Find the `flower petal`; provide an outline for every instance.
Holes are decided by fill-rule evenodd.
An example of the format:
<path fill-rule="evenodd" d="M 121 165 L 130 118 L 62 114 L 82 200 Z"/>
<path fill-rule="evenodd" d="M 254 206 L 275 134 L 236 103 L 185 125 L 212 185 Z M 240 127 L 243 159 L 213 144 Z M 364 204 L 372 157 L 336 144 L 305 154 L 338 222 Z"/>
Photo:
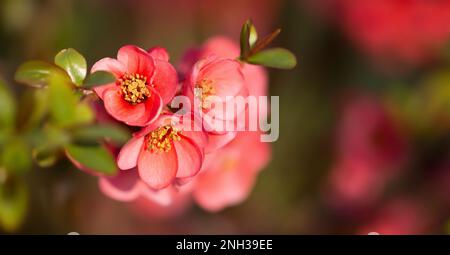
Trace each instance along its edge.
<path fill-rule="evenodd" d="M 162 60 L 156 59 L 155 62 L 155 71 L 152 84 L 159 93 L 163 100 L 163 103 L 166 104 L 170 102 L 174 96 L 177 90 L 178 82 L 177 72 L 173 66 L 168 62 Z"/>
<path fill-rule="evenodd" d="M 176 176 L 178 178 L 183 178 L 195 176 L 199 171 L 201 167 L 203 160 L 203 151 L 197 146 L 188 138 L 182 135 L 181 140 L 174 143 L 175 150 L 177 154 L 178 164 L 178 170 Z"/>
<path fill-rule="evenodd" d="M 147 118 L 148 118 L 145 124 L 146 125 L 156 120 L 159 116 L 162 110 L 164 104 L 162 99 L 160 95 L 151 87 L 149 87 L 149 88 L 151 92 L 151 96 L 144 102 L 145 106 L 145 110 Z"/>
<path fill-rule="evenodd" d="M 109 114 L 118 120 L 124 122 L 129 125 L 136 126 L 143 126 L 147 123 L 149 119 L 146 115 L 146 105 L 142 103 L 134 105 L 130 104 L 124 100 L 118 89 L 113 88 L 107 90 L 103 93 L 103 97 L 105 108 Z"/>
<path fill-rule="evenodd" d="M 155 153 L 142 149 L 139 156 L 138 161 L 138 168 L 139 174 L 142 180 L 152 188 L 158 190 L 166 187 L 174 181 L 176 174 L 178 166 L 176 153 L 173 149 L 167 152 Z"/>
<path fill-rule="evenodd" d="M 209 153 L 214 151 L 223 147 L 229 143 L 234 139 L 235 139 L 237 133 L 235 132 L 227 132 L 223 134 L 219 134 L 209 133 L 208 136 L 208 143 L 206 147 L 205 148 L 205 153 Z"/>
<path fill-rule="evenodd" d="M 143 137 L 134 137 L 127 142 L 121 149 L 117 158 L 117 164 L 120 169 L 125 170 L 130 169 L 136 167 L 138 158 L 141 148 L 143 145 L 145 137 L 141 136 Z"/>
<path fill-rule="evenodd" d="M 204 79 L 208 80 L 212 80 L 214 85 L 215 91 L 215 95 L 222 97 L 225 102 L 225 96 L 233 96 L 239 93 L 245 85 L 245 81 L 242 73 L 240 63 L 234 60 L 230 59 L 218 59 L 206 64 L 206 65 L 201 68 L 198 74 L 197 81 L 200 81 Z"/>
<path fill-rule="evenodd" d="M 169 60 L 169 55 L 166 49 L 161 47 L 160 47 L 157 46 L 152 48 L 147 51 L 154 59 L 162 60 L 168 62 Z"/>
<path fill-rule="evenodd" d="M 240 167 L 235 169 L 209 169 L 203 172 L 198 178 L 193 194 L 196 201 L 202 208 L 209 211 L 216 212 L 221 210 L 228 206 L 239 204 L 247 198 L 253 188 L 256 178 L 256 174 Z"/>
<path fill-rule="evenodd" d="M 137 198 L 140 194 L 140 182 L 138 173 L 136 169 L 128 171 L 119 171 L 119 174 L 117 176 L 106 178 L 99 178 L 99 187 L 102 192 L 106 195 L 116 200 L 121 201 L 131 201 Z"/>
<path fill-rule="evenodd" d="M 152 201 L 155 202 L 160 205 L 167 206 L 174 202 L 173 201 L 178 192 L 174 186 L 173 185 L 169 185 L 168 187 L 158 190 L 154 190 L 146 185 L 144 182 L 143 184 L 148 188 L 143 190 L 142 194 L 147 198 Z"/>
<path fill-rule="evenodd" d="M 127 45 L 120 48 L 118 52 L 117 59 L 125 65 L 128 73 L 135 73 L 145 75 L 149 80 L 153 76 L 154 70 L 154 62 L 153 58 L 142 49 L 138 47 L 131 45 Z"/>
<path fill-rule="evenodd" d="M 92 67 L 91 69 L 91 73 L 93 73 L 99 71 L 105 71 L 113 73 L 116 77 L 117 78 L 121 77 L 123 74 L 127 72 L 127 69 L 125 65 L 121 62 L 115 59 L 111 58 L 103 58 L 95 63 Z"/>

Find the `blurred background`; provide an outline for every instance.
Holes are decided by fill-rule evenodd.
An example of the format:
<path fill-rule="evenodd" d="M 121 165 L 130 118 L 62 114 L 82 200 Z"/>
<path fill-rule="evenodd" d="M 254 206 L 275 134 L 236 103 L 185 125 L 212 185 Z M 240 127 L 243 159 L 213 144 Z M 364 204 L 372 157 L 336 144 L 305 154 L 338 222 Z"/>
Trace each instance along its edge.
<path fill-rule="evenodd" d="M 103 195 L 97 187 L 97 178 L 77 170 L 69 161 L 62 160 L 50 168 L 33 167 L 16 180 L 12 188 L 5 184 L 0 189 L 0 233 L 64 234 L 74 231 L 84 234 L 363 234 L 374 231 L 387 234 L 445 234 L 450 232 L 450 0 L 230 0 L 226 1 L 186 0 L 157 1 L 131 0 L 0 0 L 0 75 L 17 99 L 29 89 L 13 82 L 14 73 L 20 63 L 32 59 L 51 60 L 63 48 L 73 47 L 86 56 L 89 65 L 106 56 L 114 57 L 120 45 L 135 44 L 144 48 L 160 45 L 168 49 L 172 63 L 178 64 L 186 48 L 199 45 L 210 36 L 223 35 L 238 40 L 241 24 L 251 17 L 261 36 L 281 27 L 282 32 L 273 45 L 286 47 L 295 53 L 299 63 L 295 69 L 287 71 L 269 70 L 271 95 L 280 96 L 280 138 L 272 145 L 272 160 L 266 169 L 262 171 L 250 196 L 245 202 L 217 213 L 208 213 L 194 205 L 175 216 L 169 212 L 151 213 L 152 208 L 118 202 Z M 28 164 L 28 157 L 15 157 L 15 165 Z M 2 140 L 16 131 L 0 130 Z M 6 179 L 6 169 L 0 167 L 0 183 Z M 7 97 L 1 96 L 0 108 L 4 109 Z M 20 145 L 6 143 L 3 147 Z"/>

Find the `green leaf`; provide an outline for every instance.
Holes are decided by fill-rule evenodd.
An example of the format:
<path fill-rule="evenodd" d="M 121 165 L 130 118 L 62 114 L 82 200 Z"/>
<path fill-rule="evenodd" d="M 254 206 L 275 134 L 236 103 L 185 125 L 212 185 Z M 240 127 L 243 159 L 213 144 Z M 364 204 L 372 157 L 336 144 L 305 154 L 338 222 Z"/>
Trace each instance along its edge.
<path fill-rule="evenodd" d="M 0 224 L 3 229 L 8 232 L 13 232 L 17 230 L 21 225 L 26 217 L 28 206 L 28 192 L 26 187 L 24 183 L 20 181 L 16 180 L 10 180 L 4 183 L 0 183 Z"/>
<path fill-rule="evenodd" d="M 16 103 L 14 98 L 12 94 L 4 82 L 0 79 L 0 144 L 3 144 L 9 136 L 13 133 L 14 129 L 16 110 Z"/>
<path fill-rule="evenodd" d="M 48 85 L 50 77 L 55 73 L 59 75 L 68 81 L 70 81 L 70 79 L 64 71 L 58 67 L 43 61 L 33 60 L 35 61 L 30 61 L 26 62 L 19 67 L 15 74 L 15 80 L 20 83 L 35 87 L 43 87 Z"/>
<path fill-rule="evenodd" d="M 77 106 L 75 111 L 75 115 L 73 120 L 73 124 L 76 125 L 88 124 L 92 122 L 95 118 L 95 116 L 92 110 L 88 104 L 84 102 L 80 102 Z"/>
<path fill-rule="evenodd" d="M 295 67 L 297 63 L 296 58 L 291 52 L 285 49 L 281 48 L 275 48 L 271 49 L 265 50 L 250 56 L 246 61 L 251 64 L 262 65 L 268 67 L 278 68 L 283 69 L 291 69 Z"/>
<path fill-rule="evenodd" d="M 243 25 L 241 30 L 240 39 L 240 59 L 246 59 L 250 51 L 250 45 L 249 41 L 250 35 L 250 27 L 252 26 L 252 22 L 249 18 Z"/>
<path fill-rule="evenodd" d="M 258 36 L 256 28 L 252 23 L 249 28 L 249 44 L 251 49 L 254 46 L 258 39 Z"/>
<path fill-rule="evenodd" d="M 88 169 L 101 173 L 108 175 L 115 175 L 118 171 L 115 160 L 111 152 L 108 151 L 105 147 L 100 145 L 94 146 L 81 146 L 72 144 L 65 147 L 66 151 L 70 157 Z"/>
<path fill-rule="evenodd" d="M 36 162 L 38 166 L 44 168 L 53 166 L 56 162 L 58 157 L 57 156 L 57 150 L 53 148 L 46 146 L 41 146 L 32 150 L 32 156 L 35 162 Z"/>
<path fill-rule="evenodd" d="M 72 48 L 68 48 L 61 51 L 56 55 L 54 60 L 55 64 L 65 70 L 71 78 L 72 82 L 79 86 L 82 84 L 87 72 L 87 64 L 85 59 L 79 52 Z"/>
<path fill-rule="evenodd" d="M 79 145 L 87 145 L 98 144 L 99 141 L 105 140 L 113 143 L 117 145 L 122 145 L 128 141 L 131 136 L 129 131 L 119 126 L 115 125 L 108 124 L 99 125 L 87 126 L 78 128 L 72 133 L 74 142 Z"/>
<path fill-rule="evenodd" d="M 58 75 L 54 75 L 50 78 L 49 91 L 50 112 L 53 119 L 58 125 L 65 126 L 72 124 L 74 116 L 76 111 L 77 99 L 76 95 L 73 92 L 69 84 L 62 79 L 62 77 Z"/>
<path fill-rule="evenodd" d="M 19 105 L 20 105 L 17 118 L 18 126 L 19 130 L 26 131 L 37 127 L 48 112 L 48 91 L 44 89 L 29 89 L 24 91 L 21 96 L 19 101 Z"/>
<path fill-rule="evenodd" d="M 21 174 L 25 172 L 31 168 L 31 151 L 27 143 L 20 138 L 12 138 L 8 145 L 3 148 L 1 156 L 1 165 L 9 172 L 17 174 Z"/>
<path fill-rule="evenodd" d="M 98 71 L 89 75 L 82 86 L 84 88 L 92 88 L 97 86 L 101 86 L 107 84 L 114 83 L 116 80 L 116 78 L 112 73 L 104 71 Z"/>

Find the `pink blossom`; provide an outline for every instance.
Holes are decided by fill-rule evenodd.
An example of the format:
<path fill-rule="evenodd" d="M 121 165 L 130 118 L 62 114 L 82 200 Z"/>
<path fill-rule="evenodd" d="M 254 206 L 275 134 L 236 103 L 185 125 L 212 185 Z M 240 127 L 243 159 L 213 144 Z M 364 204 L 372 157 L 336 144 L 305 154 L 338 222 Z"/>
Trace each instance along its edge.
<path fill-rule="evenodd" d="M 180 72 L 187 72 L 192 67 L 194 63 L 200 59 L 207 58 L 211 56 L 215 56 L 221 58 L 236 59 L 239 55 L 240 52 L 239 45 L 234 41 L 229 38 L 222 36 L 215 36 L 207 40 L 201 47 L 188 50 L 184 56 L 180 68 Z M 265 67 L 243 63 L 242 64 L 242 72 L 244 76 L 245 82 L 249 95 L 259 96 L 263 96 L 267 95 L 268 79 Z"/>
<path fill-rule="evenodd" d="M 351 97 L 345 105 L 338 126 L 337 152 L 339 158 L 353 158 L 366 161 L 373 165 L 376 168 L 381 170 L 395 168 L 406 160 L 408 152 L 408 142 L 406 136 L 406 130 L 402 129 L 401 125 L 392 115 L 376 98 L 366 95 L 356 95 Z"/>
<path fill-rule="evenodd" d="M 241 108 L 234 111 L 225 111 L 226 104 L 234 104 L 234 100 L 235 96 L 246 96 L 248 92 L 245 86 L 245 82 L 239 62 L 232 59 L 210 57 L 199 60 L 193 67 L 183 86 L 183 94 L 189 98 L 193 106 L 192 110 L 195 116 L 202 118 L 203 126 L 208 133 L 212 136 L 207 146 L 207 152 L 212 151 L 232 140 L 235 136 L 235 132 L 227 132 L 225 129 L 227 122 L 234 122 L 237 116 L 243 112 L 246 108 Z"/>
<path fill-rule="evenodd" d="M 196 62 L 201 59 L 215 58 L 236 59 L 239 55 L 239 45 L 229 38 L 222 36 L 216 36 L 209 39 L 200 47 L 191 49 L 186 52 L 180 65 L 179 68 L 182 74 L 189 76 L 188 71 L 191 70 Z M 260 66 L 253 65 L 244 63 L 240 63 L 240 67 L 244 80 L 247 95 L 252 96 L 266 96 L 267 94 L 268 81 L 266 69 Z M 221 147 L 234 139 L 236 132 L 227 132 L 223 133 L 217 132 L 209 132 L 208 134 L 210 138 L 206 151 L 209 152 Z M 267 116 L 267 105 L 263 105 L 259 106 L 259 101 L 257 105 L 263 116 Z M 248 112 L 246 112 L 246 116 L 248 119 Z M 241 95 L 245 95 L 243 92 Z"/>
<path fill-rule="evenodd" d="M 366 207 L 372 204 L 378 199 L 387 183 L 398 174 L 403 162 L 405 162 L 408 154 L 408 144 L 406 136 L 400 126 L 382 104 L 370 96 L 359 95 L 351 98 L 344 107 L 338 126 L 337 141 L 337 161 L 331 172 L 327 193 L 333 204 L 342 207 Z"/>
<path fill-rule="evenodd" d="M 366 208 L 374 203 L 379 196 L 384 187 L 385 181 L 384 175 L 374 169 L 372 165 L 367 161 L 356 159 L 346 159 L 338 162 L 331 171 L 331 175 L 329 180 L 330 186 L 326 191 L 327 197 L 333 207 L 343 209 Z"/>
<path fill-rule="evenodd" d="M 348 33 L 356 43 L 374 57 L 391 58 L 396 58 L 406 63 L 417 64 L 429 60 L 438 55 L 439 51 L 446 45 L 450 38 L 450 2 L 438 0 L 436 1 L 420 0 L 388 0 L 366 1 L 338 0 L 341 6 L 342 12 L 338 17 L 342 20 Z"/>
<path fill-rule="evenodd" d="M 156 190 L 162 189 L 180 180 L 195 176 L 202 166 L 204 155 L 204 147 L 207 141 L 206 135 L 201 131 L 194 131 L 186 130 L 183 126 L 183 118 L 170 114 L 162 114 L 157 120 L 134 135 L 132 139 L 122 147 L 117 159 L 117 163 L 120 169 L 125 170 L 137 168 L 140 177 L 147 185 Z"/>
<path fill-rule="evenodd" d="M 164 104 L 167 104 L 173 97 L 177 88 L 177 74 L 172 65 L 168 62 L 169 57 L 166 51 L 161 48 L 156 48 L 150 49 L 148 53 L 141 49 L 135 46 L 128 45 L 119 49 L 117 59 L 107 58 L 102 59 L 95 63 L 90 72 L 94 72 L 102 70 L 111 72 L 115 75 L 117 79 L 115 83 L 104 85 L 94 89 L 98 96 L 104 101 L 105 107 L 108 113 L 118 120 L 133 126 L 144 126 L 156 119 L 160 113 Z"/>
<path fill-rule="evenodd" d="M 270 159 L 270 146 L 266 143 L 260 142 L 260 132 L 239 132 L 235 140 L 224 147 L 212 153 L 206 155 L 204 164 L 202 170 L 193 183 L 193 196 L 196 202 L 203 208 L 209 211 L 219 211 L 226 207 L 235 205 L 244 201 L 249 195 L 254 185 L 259 172 L 267 165 Z"/>

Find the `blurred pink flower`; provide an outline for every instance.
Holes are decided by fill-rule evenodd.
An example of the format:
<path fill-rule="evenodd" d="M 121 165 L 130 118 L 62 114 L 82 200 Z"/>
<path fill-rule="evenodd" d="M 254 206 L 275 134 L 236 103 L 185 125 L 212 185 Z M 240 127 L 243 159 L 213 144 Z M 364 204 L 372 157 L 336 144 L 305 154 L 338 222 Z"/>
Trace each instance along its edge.
<path fill-rule="evenodd" d="M 359 95 L 351 98 L 344 107 L 338 126 L 337 154 L 339 158 L 353 158 L 369 162 L 374 168 L 382 170 L 388 170 L 396 167 L 406 160 L 408 152 L 408 143 L 406 135 L 406 130 L 402 129 L 399 122 L 393 117 L 387 109 L 377 98 L 366 95 Z"/>
<path fill-rule="evenodd" d="M 372 204 L 378 198 L 387 182 L 398 173 L 402 163 L 406 160 L 408 153 L 408 145 L 406 137 L 399 125 L 380 102 L 369 96 L 357 96 L 351 98 L 349 102 L 345 105 L 338 125 L 337 142 L 337 162 L 330 175 L 330 183 L 331 192 L 327 192 L 333 204 L 343 207 L 364 207 Z"/>
<path fill-rule="evenodd" d="M 133 126 L 144 126 L 157 118 L 161 111 L 164 104 L 168 103 L 174 97 L 177 87 L 177 74 L 175 69 L 168 61 L 168 54 L 163 48 L 153 48 L 148 53 L 136 46 L 128 45 L 119 49 L 117 59 L 107 58 L 102 59 L 95 63 L 90 72 L 95 72 L 100 70 L 112 72 L 117 78 L 115 83 L 110 84 L 98 87 L 94 89 L 98 96 L 104 101 L 105 107 L 108 113 L 118 120 Z"/>
<path fill-rule="evenodd" d="M 179 180 L 195 176 L 201 168 L 204 156 L 204 147 L 207 141 L 207 138 L 203 131 L 190 131 L 183 128 L 183 119 L 177 116 L 170 114 L 162 114 L 157 120 L 134 135 L 132 139 L 122 147 L 117 159 L 117 163 L 120 169 L 127 170 L 137 167 L 140 178 L 148 185 L 152 188 L 157 190 L 165 188 Z"/>
<path fill-rule="evenodd" d="M 194 199 L 201 207 L 209 211 L 219 211 L 226 207 L 235 205 L 244 201 L 249 195 L 254 185 L 259 172 L 267 165 L 270 159 L 271 153 L 269 144 L 260 141 L 260 132 L 239 132 L 235 140 L 224 147 L 212 153 L 206 155 L 204 164 L 200 173 L 196 178 L 192 185 Z M 252 154 L 249 157 L 248 153 Z"/>
<path fill-rule="evenodd" d="M 365 208 L 373 203 L 379 195 L 382 190 L 385 181 L 382 174 L 378 172 L 366 161 L 355 159 L 346 159 L 338 162 L 336 166 L 331 171 L 331 175 L 329 180 L 331 188 L 327 192 L 328 199 L 334 207 L 343 209 L 359 207 L 360 208 Z"/>
<path fill-rule="evenodd" d="M 382 207 L 377 211 L 372 219 L 358 230 L 358 234 L 367 234 L 371 232 L 376 232 L 382 235 L 402 235 L 425 234 L 427 230 L 427 227 L 430 223 L 430 219 L 427 213 L 416 201 L 405 199 L 399 199 L 392 201 Z"/>
<path fill-rule="evenodd" d="M 431 59 L 437 55 L 450 39 L 450 1 L 444 0 L 428 1 L 430 0 L 388 0 L 366 1 L 338 0 L 342 11 L 338 18 L 342 20 L 348 33 L 351 37 L 359 46 L 367 51 L 373 56 L 377 58 L 394 58 L 410 64 L 418 64 Z"/>

